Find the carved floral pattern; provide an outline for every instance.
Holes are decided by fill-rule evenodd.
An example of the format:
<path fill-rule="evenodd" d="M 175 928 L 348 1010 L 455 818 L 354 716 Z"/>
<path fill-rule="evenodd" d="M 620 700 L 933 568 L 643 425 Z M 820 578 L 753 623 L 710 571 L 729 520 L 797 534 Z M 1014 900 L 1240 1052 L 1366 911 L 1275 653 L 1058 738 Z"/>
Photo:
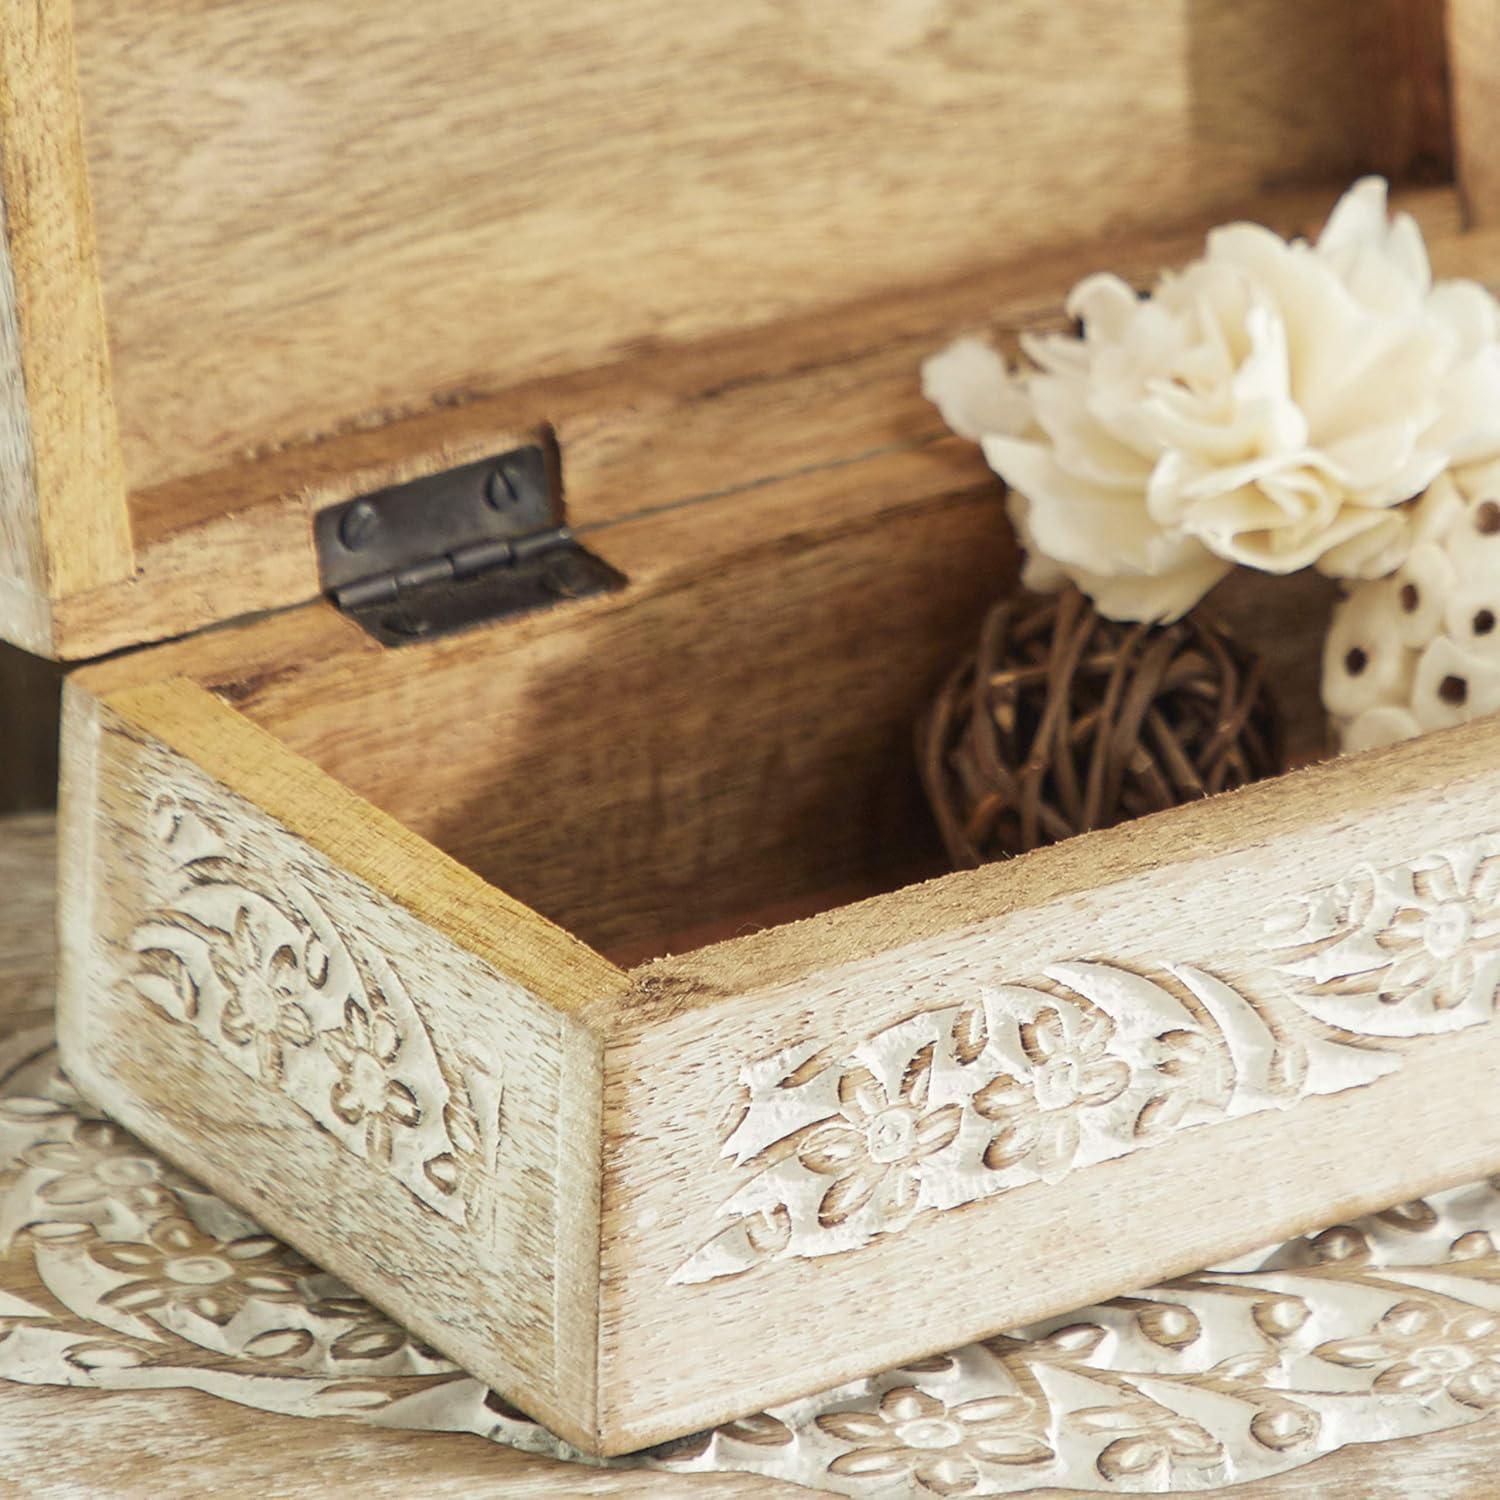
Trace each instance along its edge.
<path fill-rule="evenodd" d="M 723 1153 L 751 1172 L 719 1210 L 727 1222 L 673 1276 L 688 1284 L 736 1275 L 777 1259 L 838 1254 L 904 1229 L 924 1211 L 943 1211 L 1150 1146 L 1172 1131 L 1292 1104 L 1305 1097 L 1361 1086 L 1399 1066 L 1396 1057 L 1350 1045 L 1318 1028 L 1282 1035 L 1250 998 L 1202 970 L 1179 967 L 1151 979 L 1108 964 L 1056 964 L 1039 984 L 985 986 L 973 1003 L 930 1010 L 897 1022 L 832 1060 L 808 1046 L 742 1068 L 739 1096 L 728 1114 Z"/>
<path fill-rule="evenodd" d="M 317 988 L 326 980 L 327 962 L 321 962 L 317 976 L 299 964 L 298 956 L 289 945 L 272 946 L 259 932 L 248 906 L 241 906 L 235 915 L 232 931 L 211 949 L 210 963 L 226 994 L 219 1024 L 221 1033 L 234 1046 L 254 1046 L 262 1075 L 280 1082 L 285 1073 L 284 1055 L 288 1047 L 305 1047 L 314 1040 L 313 1024 L 306 1008 L 297 998 L 309 988 Z"/>
<path fill-rule="evenodd" d="M 1109 1493 L 1199 1491 L 1268 1478 L 1347 1445 L 1446 1430 L 1489 1417 L 1500 1395 L 1500 1183 L 1480 1183 L 1279 1246 L 1261 1255 L 891 1371 L 614 1463 L 618 1467 L 757 1473 L 841 1495 L 990 1496 L 1054 1488 Z M 357 1419 L 403 1429 L 471 1432 L 539 1454 L 570 1458 L 573 1451 L 413 1340 L 335 1280 L 301 1261 L 220 1200 L 164 1166 L 124 1132 L 90 1116 L 59 1074 L 47 1046 L 34 1033 L 0 1041 L 0 1380 L 127 1390 L 189 1387 L 268 1412 Z"/>
<path fill-rule="evenodd" d="M 153 1222 L 143 1243 L 100 1243 L 89 1246 L 89 1255 L 96 1264 L 130 1278 L 102 1295 L 101 1304 L 140 1313 L 168 1307 L 181 1307 L 211 1323 L 225 1325 L 250 1301 L 273 1303 L 298 1301 L 297 1262 L 277 1241 L 265 1235 L 249 1235 L 223 1240 L 203 1234 L 189 1219 L 172 1217 Z"/>
<path fill-rule="evenodd" d="M 1311 1014 L 1330 1024 L 1371 1035 L 1402 1037 L 1459 1029 L 1490 1020 L 1500 988 L 1500 836 L 1488 835 L 1386 870 L 1364 866 L 1330 889 L 1288 904 L 1267 919 L 1266 936 L 1292 997 Z"/>
<path fill-rule="evenodd" d="M 119 1127 L 108 1121 L 79 1119 L 64 1138 L 46 1140 L 21 1152 L 21 1164 L 50 1174 L 37 1191 L 41 1202 L 80 1211 L 117 1199 L 125 1207 L 140 1214 L 167 1208 L 173 1200 L 167 1183 L 174 1175 Z"/>
<path fill-rule="evenodd" d="M 886 1222 L 899 1222 L 915 1211 L 921 1162 L 951 1143 L 959 1128 L 960 1110 L 954 1104 L 927 1111 L 933 1052 L 930 1046 L 919 1051 L 905 1071 L 893 1095 L 867 1068 L 856 1068 L 840 1076 L 837 1093 L 839 1116 L 809 1133 L 798 1147 L 798 1158 L 806 1169 L 832 1179 L 817 1208 L 820 1224 L 838 1225 L 878 1198 L 878 1211 Z"/>
<path fill-rule="evenodd" d="M 830 1475 L 888 1482 L 900 1478 L 922 1493 L 948 1497 L 974 1494 L 980 1487 L 985 1466 L 995 1464 L 1023 1466 L 1043 1463 L 1053 1458 L 1053 1450 L 1032 1431 L 1034 1402 L 1015 1396 L 986 1397 L 949 1406 L 935 1396 L 910 1386 L 887 1391 L 873 1411 L 828 1412 L 814 1419 L 820 1432 L 855 1446 L 830 1462 Z"/>
<path fill-rule="evenodd" d="M 413 1090 L 390 1072 L 400 1055 L 401 1038 L 387 1017 L 372 1014 L 352 998 L 345 1001 L 345 1026 L 325 1034 L 322 1042 L 340 1071 L 330 1095 L 331 1108 L 347 1125 L 364 1127 L 364 1154 L 370 1159 L 389 1163 L 392 1156 L 393 1133 L 396 1127 L 414 1128 L 421 1123 L 421 1110 Z"/>
<path fill-rule="evenodd" d="M 194 1031 L 244 1073 L 281 1092 L 354 1154 L 388 1171 L 424 1204 L 462 1222 L 496 1162 L 502 1085 L 488 1062 L 440 1057 L 419 1003 L 379 944 L 358 941 L 336 921 L 337 900 L 320 894 L 317 868 L 278 861 L 274 870 L 206 807 L 175 791 L 157 799 L 149 819 L 154 905 L 134 927 L 122 956 L 121 979 L 141 1000 Z"/>
<path fill-rule="evenodd" d="M 1488 1312 L 1467 1312 L 1447 1317 L 1434 1303 L 1415 1299 L 1392 1306 L 1366 1337 L 1331 1341 L 1314 1351 L 1318 1358 L 1337 1364 L 1375 1372 L 1371 1389 L 1379 1394 L 1428 1398 L 1441 1393 L 1468 1407 L 1484 1412 L 1500 1404 L 1500 1317 Z"/>
<path fill-rule="evenodd" d="M 1406 1038 L 1449 1031 L 1491 1019 L 1500 987 L 1500 835 L 1487 835 L 1385 870 L 1362 866 L 1345 881 L 1275 911 L 1264 926 L 1272 975 L 1294 1002 L 1294 1010 L 1197 968 L 1169 964 L 1146 976 L 1104 963 L 1058 963 L 1032 984 L 979 984 L 968 1002 L 932 1008 L 887 1027 L 831 1059 L 814 1044 L 744 1065 L 722 1142 L 722 1154 L 749 1172 L 718 1209 L 724 1223 L 673 1275 L 677 1283 L 696 1283 L 737 1275 L 774 1260 L 839 1254 L 904 1229 L 926 1211 L 946 1210 L 1150 1146 L 1168 1134 L 1366 1084 L 1399 1066 L 1399 1054 L 1351 1038 Z"/>

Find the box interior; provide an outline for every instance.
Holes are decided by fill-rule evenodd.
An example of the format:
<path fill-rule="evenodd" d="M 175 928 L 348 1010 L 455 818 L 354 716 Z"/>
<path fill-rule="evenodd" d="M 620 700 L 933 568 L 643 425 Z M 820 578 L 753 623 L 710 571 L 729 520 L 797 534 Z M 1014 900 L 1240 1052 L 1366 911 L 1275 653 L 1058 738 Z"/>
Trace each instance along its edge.
<path fill-rule="evenodd" d="M 262 610 L 286 612 L 184 648 L 184 668 L 319 765 L 502 888 L 618 959 L 633 961 L 897 887 L 943 869 L 914 769 L 912 731 L 923 706 L 1017 570 L 997 486 L 973 450 L 948 438 L 916 389 L 919 360 L 966 326 L 1015 334 L 1056 321 L 1071 281 L 1104 265 L 1140 278 L 1196 252 L 1204 225 L 1241 212 L 1306 233 L 1353 175 L 1374 168 L 1405 184 L 1453 180 L 1453 138 L 1439 9 L 1402 0 L 1107 0 L 957 8 L 941 21 L 902 4 L 690 6 L 659 0 L 627 18 L 607 2 L 508 5 L 503 24 L 465 0 L 429 5 L 419 28 L 396 0 L 362 6 L 353 66 L 346 7 L 330 0 L 188 7 L 75 0 L 78 93 L 134 561 L 130 577 L 82 594 L 59 654 L 96 654 Z M 325 504 L 499 450 L 546 423 L 562 449 L 570 520 L 631 582 L 622 595 L 405 651 L 380 651 L 320 603 L 310 517 Z M 1274 609 L 1230 583 L 1213 604 L 1269 660 L 1298 763 L 1323 752 L 1316 655 L 1331 592 L 1316 579 L 1285 581 Z M 1427 195 L 1439 271 L 1462 237 L 1455 193 Z"/>
<path fill-rule="evenodd" d="M 131 496 L 267 451 L 489 391 L 612 362 L 653 344 L 683 344 L 974 267 L 1222 209 L 1274 187 L 1346 179 L 1371 162 L 1394 123 L 1372 104 L 1413 68 L 1412 45 L 1364 0 L 1090 0 L 930 7 L 889 0 L 744 0 L 731 8 L 663 0 L 652 3 L 428 0 L 417 25 L 405 0 L 362 0 L 356 22 L 340 0 L 261 0 L 256 5 L 74 0 L 79 92 L 125 468 Z M 1446 136 L 1422 145 L 1414 125 L 1398 175 L 1445 173 Z"/>
<path fill-rule="evenodd" d="M 562 14 L 542 0 L 433 0 L 417 23 L 399 0 L 368 0 L 355 17 L 338 0 L 264 0 L 256 5 L 78 0 L 71 6 L 17 12 L 1 55 L 7 229 L 36 457 L 36 484 L 15 524 L 27 545 L 0 568 L 0 632 L 54 658 L 85 659 L 316 598 L 321 588 L 309 521 L 318 508 L 486 455 L 515 424 L 569 425 L 568 450 L 596 428 L 595 373 L 652 366 L 665 384 L 636 394 L 648 405 L 681 389 L 667 367 L 771 330 L 806 329 L 850 306 L 1058 263 L 1078 247 L 1207 224 L 1316 184 L 1321 203 L 1366 169 L 1403 184 L 1451 183 L 1454 170 L 1441 8 L 1430 0 L 1091 0 L 927 7 L 896 0 L 750 0 L 732 7 L 582 0 Z M 578 503 L 619 516 L 655 477 L 600 470 Z"/>
<path fill-rule="evenodd" d="M 914 727 L 933 691 L 972 641 L 987 606 L 1014 585 L 1016 554 L 995 483 L 976 474 L 975 487 L 736 545 L 661 584 L 403 650 L 372 650 L 341 635 L 337 649 L 257 667 L 250 649 L 200 672 L 201 680 L 262 727 L 494 884 L 624 964 L 695 947 L 940 875 L 946 868 L 915 769 Z M 1264 578 L 1232 580 L 1211 606 L 1264 655 L 1284 708 L 1293 763 L 1317 758 L 1324 746 L 1315 675 L 1331 588 L 1306 576 L 1273 584 L 1278 607 L 1267 611 Z"/>

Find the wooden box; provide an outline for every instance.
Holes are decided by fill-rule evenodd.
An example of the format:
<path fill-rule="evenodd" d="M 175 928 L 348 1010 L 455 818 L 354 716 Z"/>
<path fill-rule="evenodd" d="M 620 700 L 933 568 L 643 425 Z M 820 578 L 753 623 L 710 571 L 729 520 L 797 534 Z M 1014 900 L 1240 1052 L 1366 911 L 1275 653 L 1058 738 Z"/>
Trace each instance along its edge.
<path fill-rule="evenodd" d="M 1310 230 L 1353 174 L 1374 164 L 1408 185 L 1441 272 L 1500 278 L 1485 124 L 1491 5 L 1453 7 L 1458 131 L 1450 131 L 1440 7 L 1415 0 L 1094 0 L 1014 6 L 855 0 L 714 6 L 295 0 L 197 5 L 12 6 L 1 19 L 0 620 L 9 639 L 82 665 L 71 676 L 64 738 L 62 1042 L 72 1076 L 122 1122 L 584 1450 L 617 1454 L 1500 1167 L 1494 882 L 1500 867 L 1500 726 L 1488 722 L 1330 765 L 974 873 L 942 877 L 911 769 L 911 724 L 1017 561 L 995 483 L 919 397 L 917 365 L 957 330 L 1044 327 L 1080 274 L 1106 266 L 1140 278 L 1196 253 L 1205 224 L 1237 214 Z M 1323 751 L 1313 678 L 1328 593 L 1302 580 L 1220 600 L 1285 683 L 1301 760 Z M 1371 888 L 1394 916 L 1460 932 L 1399 995 L 1378 963 L 1343 960 L 1352 901 Z M 1101 1101 L 1086 1080 L 1101 1061 L 1124 1082 Z M 1457 136 L 1469 202 L 1451 182 Z"/>

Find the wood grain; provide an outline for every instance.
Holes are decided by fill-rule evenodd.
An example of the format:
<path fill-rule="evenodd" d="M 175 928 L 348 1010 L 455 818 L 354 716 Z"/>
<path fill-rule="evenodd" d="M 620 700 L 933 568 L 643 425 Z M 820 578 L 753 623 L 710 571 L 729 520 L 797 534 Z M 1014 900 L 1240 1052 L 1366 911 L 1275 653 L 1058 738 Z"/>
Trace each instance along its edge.
<path fill-rule="evenodd" d="M 166 1390 L 148 1393 L 112 1393 L 2 1385 L 0 1389 L 0 1495 L 7 1500 L 68 1500 L 108 1496 L 110 1500 L 201 1500 L 204 1495 L 263 1496 L 270 1500 L 405 1500 L 417 1494 L 435 1500 L 786 1500 L 806 1500 L 804 1487 L 745 1475 L 682 1476 L 597 1471 L 496 1447 L 472 1437 L 385 1432 L 336 1422 L 312 1422 L 243 1410 L 195 1393 Z"/>
<path fill-rule="evenodd" d="M 1398 1066 L 1328 1097 L 1282 1098 L 1270 1111 L 1168 1133 L 1160 1144 L 979 1201 L 957 1183 L 951 1152 L 927 1201 L 966 1205 L 917 1216 L 899 1233 L 877 1212 L 873 1232 L 838 1239 L 805 1187 L 812 1169 L 857 1180 L 858 1165 L 808 1169 L 803 1125 L 838 1112 L 827 1090 L 867 1065 L 883 1078 L 881 1102 L 844 1108 L 851 1143 L 884 1107 L 917 1109 L 935 1139 L 957 1095 L 935 1092 L 962 1074 L 945 1039 L 964 1009 L 1044 974 L 1076 991 L 1080 977 L 1055 966 L 1088 959 L 1166 984 L 1190 965 L 1227 984 L 1289 1046 L 1311 1015 L 1323 1025 L 1329 1012 L 1278 963 L 1264 920 L 1283 901 L 1496 831 L 1495 772 L 1500 726 L 1487 723 L 1289 777 L 636 971 L 639 995 L 614 1026 L 606 1053 L 603 1389 L 630 1392 L 618 1423 L 632 1443 L 663 1438 L 662 1412 L 694 1427 L 930 1352 L 1051 1312 L 1065 1280 L 1074 1303 L 1240 1253 L 1256 1241 L 1301 1232 L 1333 1215 L 1362 1212 L 1496 1170 L 1500 1147 L 1471 1111 L 1500 1041 L 1490 980 L 1473 1030 L 1450 1036 L 1442 1018 L 1393 1038 L 1388 1020 L 1409 993 L 1402 987 L 1341 1020 Z M 785 1129 L 750 1124 L 734 1139 L 711 1123 L 745 1108 L 745 1088 Z M 830 1348 L 825 1313 L 833 1304 L 882 1309 L 879 1327 L 859 1320 Z M 745 1346 L 732 1383 L 715 1381 L 712 1349 Z M 932 1068 L 932 1105 L 897 1094 Z M 682 1342 L 683 1326 L 713 1331 L 700 1361 Z M 705 1280 L 703 1247 L 726 1245 Z M 786 1090 L 810 1090 L 804 1117 Z M 969 1130 L 969 1115 L 949 1114 L 947 1129 Z"/>
<path fill-rule="evenodd" d="M 1057 325 L 1068 288 L 1082 276 L 1107 266 L 1142 282 L 1200 252 L 1206 221 L 1188 229 L 1148 233 L 985 269 L 944 283 L 879 295 L 767 328 L 738 331 L 688 347 L 648 351 L 610 367 L 546 380 L 140 491 L 131 500 L 140 571 L 132 580 L 77 596 L 56 608 L 58 651 L 73 658 L 201 628 L 221 618 L 310 598 L 318 589 L 311 528 L 313 511 L 371 488 L 501 450 L 545 425 L 561 444 L 570 522 L 607 555 L 616 540 L 603 529 L 630 519 L 673 514 L 685 522 L 722 504 L 730 517 L 744 495 L 821 470 L 834 482 L 838 470 L 922 448 L 945 435 L 941 420 L 919 392 L 920 360 L 959 331 L 987 331 L 1011 351 L 1020 331 Z M 1500 241 L 1460 233 L 1457 199 L 1452 192 L 1426 192 L 1403 199 L 1425 226 L 1435 263 L 1445 275 L 1470 275 L 1500 283 Z M 1315 233 L 1334 197 L 1327 191 L 1297 191 L 1245 204 L 1244 211 L 1289 233 Z M 971 467 L 978 483 L 987 473 L 975 453 Z"/>
<path fill-rule="evenodd" d="M 602 1222 L 575 1219 L 555 1270 L 587 1305 L 599 1287 L 598 1395 L 559 1391 L 492 1333 L 452 1327 L 454 1301 L 513 1259 L 508 1279 L 555 1262 L 519 1228 L 536 1206 L 497 1217 L 520 1248 L 496 1261 L 483 1234 L 460 1232 L 350 1161 L 282 1099 L 318 1117 L 318 1090 L 244 1085 L 233 1012 L 214 1022 L 200 942 L 243 950 L 257 900 L 315 932 L 347 925 L 367 960 L 432 975 L 483 942 L 501 975 L 540 919 L 502 907 L 497 932 L 458 903 L 441 895 L 448 865 L 194 685 L 118 691 L 72 734 L 67 792 L 64 1053 L 78 1080 L 127 1124 L 467 1365 L 593 1451 L 625 1452 L 1104 1296 L 1165 1275 L 1497 1169 L 1500 1155 L 1472 1112 L 1494 1049 L 1495 959 L 1490 950 L 1500 839 L 1494 813 L 1497 725 L 1479 725 L 1313 771 L 636 971 L 633 994 L 616 995 L 617 973 L 576 946 L 559 960 L 597 968 L 570 996 L 596 1041 L 579 1077 L 573 1150 L 601 1149 Z M 535 1051 L 539 1042 L 489 1035 L 507 1009 L 474 1010 L 440 977 L 427 994 L 436 1057 L 462 1034 L 478 1064 Z M 1045 1065 L 1067 1078 L 1106 1069 L 1111 1087 L 1036 1108 L 1099 1112 L 1044 1149 L 1022 1108 Z M 176 874 L 153 842 L 161 798 L 219 835 L 185 834 Z M 862 1162 L 857 1142 L 893 1111 L 926 1143 Z M 346 861 L 431 926 L 389 924 L 336 866 Z M 817 1310 L 848 1296 L 886 1311 L 830 1345 Z M 593 1339 L 583 1315 L 557 1334 L 556 1358 L 593 1370 Z M 1294 897 L 1310 934 L 1283 940 L 1266 911 Z M 437 1085 L 404 1068 L 402 1087 L 430 1118 Z M 330 1237 L 329 1194 L 362 1229 Z M 473 1170 L 482 1195 L 513 1180 L 480 1162 Z M 1309 1131 L 1320 1143 L 1315 1169 L 1296 1171 Z M 150 990 L 119 964 L 144 953 Z M 1061 1237 L 1071 1246 L 1065 1266 L 1040 1252 Z M 1005 1276 L 985 1280 L 998 1244 L 1005 1247 Z M 1015 1034 L 1029 1062 L 999 1060 Z M 1365 934 L 1360 911 L 1393 925 Z M 545 1061 L 537 1097 L 554 1098 Z M 747 1351 L 726 1372 L 724 1345 Z M 214 1097 L 212 1119 L 188 1101 Z"/>
<path fill-rule="evenodd" d="M 324 606 L 85 670 L 82 680 L 95 692 L 180 673 L 206 684 L 308 759 L 482 876 L 595 945 L 637 956 L 660 951 L 671 933 L 848 885 L 878 889 L 940 866 L 910 754 L 911 723 L 950 661 L 967 643 L 988 602 L 1014 575 L 1015 557 L 991 483 L 972 449 L 951 441 L 787 479 L 714 506 L 676 508 L 599 533 L 632 582 L 623 594 L 405 651 L 383 651 Z"/>
<path fill-rule="evenodd" d="M 971 639 L 989 602 L 1013 581 L 1016 563 L 990 476 L 973 447 L 951 439 L 797 475 L 720 502 L 686 505 L 598 530 L 598 543 L 632 580 L 624 594 L 403 652 L 387 652 L 321 606 L 86 669 L 80 680 L 97 693 L 179 674 L 203 683 L 313 762 L 501 888 L 618 958 L 636 961 L 901 885 L 943 868 L 911 756 L 911 727 L 930 694 Z M 1318 704 L 1317 649 L 1333 594 L 1313 575 L 1278 582 L 1275 612 L 1263 609 L 1265 580 L 1231 579 L 1212 604 L 1267 659 L 1287 711 L 1297 760 L 1322 754 L 1325 722 Z"/>
<path fill-rule="evenodd" d="M 760 1 L 748 11 L 592 26 L 589 13 L 495 27 L 455 0 L 433 8 L 419 39 L 394 0 L 361 11 L 365 70 L 337 66 L 340 6 L 278 0 L 278 10 L 79 2 L 76 25 L 88 161 L 78 137 L 67 7 L 19 8 L 7 54 L 28 101 L 16 140 L 37 159 L 10 210 L 17 293 L 6 465 L 11 555 L 45 559 L 44 514 L 69 575 L 0 576 L 6 633 L 38 650 L 77 659 L 312 597 L 318 591 L 309 512 L 364 488 L 492 450 L 521 427 L 560 422 L 579 516 L 643 509 L 660 477 L 706 496 L 760 482 L 795 450 L 728 416 L 819 411 L 791 401 L 832 383 L 759 385 L 800 360 L 810 321 L 851 329 L 864 302 L 908 311 L 977 267 L 1010 267 L 992 286 L 1045 279 L 1054 316 L 1073 246 L 1107 234 L 1086 267 L 1133 265 L 1132 237 L 1178 222 L 1208 223 L 1253 202 L 1281 221 L 1269 184 L 1346 178 L 1371 156 L 1369 114 L 1394 138 L 1374 154 L 1422 160 L 1440 134 L 1429 11 L 1403 0 L 1388 27 L 1354 4 L 1239 3 L 989 7 L 935 0 L 920 16 L 891 6 L 878 17 Z M 998 182 L 977 182 L 963 141 L 1025 138 Z M 847 460 L 857 433 L 910 425 L 878 402 L 848 429 Z M 692 465 L 671 463 L 705 436 L 697 412 L 733 436 Z M 103 256 L 95 276 L 84 165 L 92 175 Z M 129 527 L 113 430 L 116 405 L 125 423 Z M 952 300 L 924 343 L 977 315 Z M 669 388 L 684 372 L 703 377 L 697 406 Z M 21 379 L 20 346 L 54 378 Z M 676 439 L 662 399 L 692 416 Z M 1122 97 L 1133 99 L 1130 133 L 1113 128 Z M 469 86 L 489 62 L 502 87 Z M 102 275 L 114 380 L 97 298 Z M 863 349 L 890 329 L 877 315 Z"/>
<path fill-rule="evenodd" d="M 54 817 L 48 812 L 0 818 L 0 949 L 0 1030 L 7 1032 L 50 1018 L 55 990 L 56 944 L 54 927 L 56 856 Z"/>
<path fill-rule="evenodd" d="M 1500 130 L 1500 107 L 1497 103 L 1497 61 L 1500 57 L 1500 7 L 1491 0 L 1446 0 L 1449 58 L 1453 84 L 1453 101 L 1458 179 L 1463 203 L 1471 225 L 1484 226 L 1500 223 L 1500 153 L 1495 144 Z"/>
<path fill-rule="evenodd" d="M 617 979 L 617 971 L 336 787 L 199 688 L 170 684 L 98 704 L 74 694 L 63 803 L 65 910 L 59 1037 L 70 1076 L 145 1139 L 178 1160 L 194 1159 L 198 1175 L 387 1307 L 572 1441 L 594 1445 L 600 1043 L 560 1008 Z M 143 1010 L 161 1024 L 138 1027 Z"/>
<path fill-rule="evenodd" d="M 1364 6 L 1364 29 L 1356 62 L 1366 78 L 1369 140 L 1367 166 L 1397 185 L 1446 184 L 1454 180 L 1455 154 L 1447 28 L 1448 0 L 1372 0 Z"/>
<path fill-rule="evenodd" d="M 35 597 L 60 598 L 127 577 L 133 569 L 124 466 L 117 427 L 77 85 L 70 3 L 27 3 L 7 7 L 0 29 L 0 256 L 0 433 L 0 568 L 11 582 Z M 35 610 L 6 630 L 30 638 L 38 635 Z"/>
<path fill-rule="evenodd" d="M 33 651 L 48 652 L 53 646 L 50 605 L 45 586 L 41 510 L 37 495 L 30 412 L 26 394 L 16 280 L 11 265 L 9 225 L 5 209 L 4 182 L 0 177 L 0 626 L 6 637 Z"/>
<path fill-rule="evenodd" d="M 1162 223 L 1227 204 L 1274 180 L 1348 177 L 1359 154 L 1365 91 L 1345 63 L 1359 7 L 1285 0 L 1088 0 L 1064 7 L 1037 0 L 1004 6 L 758 0 L 727 9 L 670 2 L 629 11 L 595 0 L 560 11 L 540 0 L 445 0 L 425 6 L 420 29 L 399 0 L 367 0 L 353 49 L 339 0 L 275 0 L 252 7 L 77 0 L 78 52 L 124 438 L 134 488 L 193 473 L 255 448 L 301 440 L 451 396 L 612 361 L 645 342 L 683 342 L 1113 229 Z M 1000 149 L 1003 173 L 975 166 Z"/>

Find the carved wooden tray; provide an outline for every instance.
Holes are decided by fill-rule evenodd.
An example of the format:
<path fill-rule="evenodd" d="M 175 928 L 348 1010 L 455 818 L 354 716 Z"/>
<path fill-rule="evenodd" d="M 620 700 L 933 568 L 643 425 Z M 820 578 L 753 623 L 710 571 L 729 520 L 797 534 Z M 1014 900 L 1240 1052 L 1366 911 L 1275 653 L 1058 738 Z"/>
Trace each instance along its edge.
<path fill-rule="evenodd" d="M 0 1331 L 0 1470 L 0 1479 L 23 1476 L 26 1494 L 79 1493 L 37 1446 L 60 1410 L 78 1425 L 172 1421 L 187 1390 L 264 1414 L 274 1445 L 226 1408 L 192 1408 L 183 1431 L 204 1427 L 203 1463 L 180 1491 L 129 1466 L 140 1437 L 115 1440 L 108 1493 L 200 1493 L 211 1468 L 217 1484 L 250 1454 L 317 1455 L 320 1440 L 298 1432 L 283 1448 L 276 1417 L 352 1419 L 375 1429 L 347 1472 L 333 1475 L 317 1462 L 281 1493 L 372 1492 L 364 1468 L 382 1462 L 385 1483 L 409 1469 L 388 1459 L 389 1432 L 477 1434 L 501 1448 L 414 1437 L 400 1453 L 421 1449 L 428 1493 L 471 1493 L 490 1476 L 499 1495 L 772 1495 L 806 1487 L 856 1496 L 1014 1495 L 1059 1488 L 1086 1493 L 1202 1492 L 1259 1480 L 1247 1493 L 1316 1493 L 1480 1495 L 1495 1429 L 1484 1420 L 1500 1401 L 1500 1181 L 1478 1183 L 1281 1245 L 1267 1252 L 829 1391 L 599 1470 L 555 1463 L 575 1453 L 82 1103 L 59 1072 L 44 1000 L 51 958 L 26 929 L 47 915 L 39 884 L 50 872 L 50 826 L 30 820 L 0 825 L 0 867 L 9 906 L 0 923 Z M 135 1393 L 136 1405 L 84 1405 L 83 1390 Z M 57 1388 L 40 1410 L 12 1387 Z M 326 1444 L 350 1452 L 348 1431 L 330 1425 Z"/>

